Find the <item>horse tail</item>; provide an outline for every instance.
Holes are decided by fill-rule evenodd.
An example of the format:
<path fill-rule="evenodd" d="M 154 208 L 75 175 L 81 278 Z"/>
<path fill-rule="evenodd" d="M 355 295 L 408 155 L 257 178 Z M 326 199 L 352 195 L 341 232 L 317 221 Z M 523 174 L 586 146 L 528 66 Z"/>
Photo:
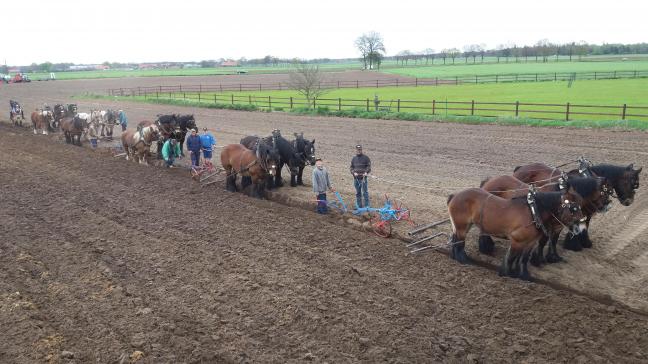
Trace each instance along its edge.
<path fill-rule="evenodd" d="M 522 167 L 523 166 L 516 166 L 513 171 L 514 172 L 518 172 L 516 171 Z"/>
<path fill-rule="evenodd" d="M 454 197 L 455 196 L 454 194 L 450 194 L 447 199 L 447 205 L 449 205 L 449 204 Z"/>
<path fill-rule="evenodd" d="M 480 188 L 482 188 L 491 178 L 492 177 L 487 177 L 481 181 L 480 184 Z"/>

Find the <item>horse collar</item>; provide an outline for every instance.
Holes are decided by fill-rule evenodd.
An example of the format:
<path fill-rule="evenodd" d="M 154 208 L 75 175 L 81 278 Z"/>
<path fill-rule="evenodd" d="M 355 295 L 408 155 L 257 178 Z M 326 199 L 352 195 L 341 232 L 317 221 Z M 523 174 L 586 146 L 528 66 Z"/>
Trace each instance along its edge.
<path fill-rule="evenodd" d="M 535 190 L 530 190 L 527 195 L 527 203 L 531 211 L 533 221 L 537 229 L 541 230 L 546 236 L 550 236 L 540 217 L 535 199 Z"/>

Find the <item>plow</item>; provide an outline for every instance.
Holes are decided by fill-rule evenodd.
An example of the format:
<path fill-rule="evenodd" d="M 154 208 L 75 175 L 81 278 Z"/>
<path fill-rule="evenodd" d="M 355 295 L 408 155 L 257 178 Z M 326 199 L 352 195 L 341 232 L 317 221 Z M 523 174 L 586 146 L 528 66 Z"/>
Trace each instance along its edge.
<path fill-rule="evenodd" d="M 419 234 L 429 230 L 446 224 L 450 222 L 450 218 L 443 220 L 419 226 L 409 231 L 407 234 L 410 237 L 419 239 L 405 246 L 410 250 L 409 253 L 412 254 L 432 249 L 436 249 L 449 246 L 448 242 L 450 235 L 445 232 L 436 232 L 424 237 L 420 237 Z M 441 243 L 431 244 L 431 242 L 440 237 L 445 237 L 446 241 Z"/>

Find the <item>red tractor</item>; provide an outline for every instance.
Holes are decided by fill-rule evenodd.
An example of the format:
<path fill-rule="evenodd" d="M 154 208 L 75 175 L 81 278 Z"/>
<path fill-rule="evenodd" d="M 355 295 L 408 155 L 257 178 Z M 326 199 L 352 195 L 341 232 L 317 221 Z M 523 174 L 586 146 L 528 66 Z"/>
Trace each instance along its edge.
<path fill-rule="evenodd" d="M 31 82 L 30 78 L 25 74 L 23 73 L 18 73 L 9 81 L 12 83 Z"/>

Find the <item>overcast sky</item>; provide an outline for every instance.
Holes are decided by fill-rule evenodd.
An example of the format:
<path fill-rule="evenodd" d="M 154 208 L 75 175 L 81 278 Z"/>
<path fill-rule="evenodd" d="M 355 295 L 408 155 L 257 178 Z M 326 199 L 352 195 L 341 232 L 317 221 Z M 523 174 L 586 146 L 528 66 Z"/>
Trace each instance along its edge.
<path fill-rule="evenodd" d="M 353 41 L 363 33 L 374 30 L 383 36 L 388 56 L 403 50 L 417 51 L 427 48 L 438 50 L 453 47 L 461 48 L 467 44 L 485 44 L 489 49 L 503 43 L 530 44 L 545 38 L 554 42 L 585 41 L 594 43 L 611 42 L 631 43 L 648 41 L 648 0 L 586 1 L 575 0 L 511 1 L 507 0 L 475 1 L 456 0 L 446 1 L 422 0 L 359 1 L 347 0 L 310 1 L 306 0 L 232 0 L 228 1 L 198 0 L 153 1 L 149 0 L 82 0 L 68 1 L 2 0 L 0 26 L 1 61 L 11 65 L 51 62 L 98 63 L 104 62 L 193 61 L 223 58 L 258 58 L 268 55 L 284 58 L 344 58 L 357 56 Z"/>

